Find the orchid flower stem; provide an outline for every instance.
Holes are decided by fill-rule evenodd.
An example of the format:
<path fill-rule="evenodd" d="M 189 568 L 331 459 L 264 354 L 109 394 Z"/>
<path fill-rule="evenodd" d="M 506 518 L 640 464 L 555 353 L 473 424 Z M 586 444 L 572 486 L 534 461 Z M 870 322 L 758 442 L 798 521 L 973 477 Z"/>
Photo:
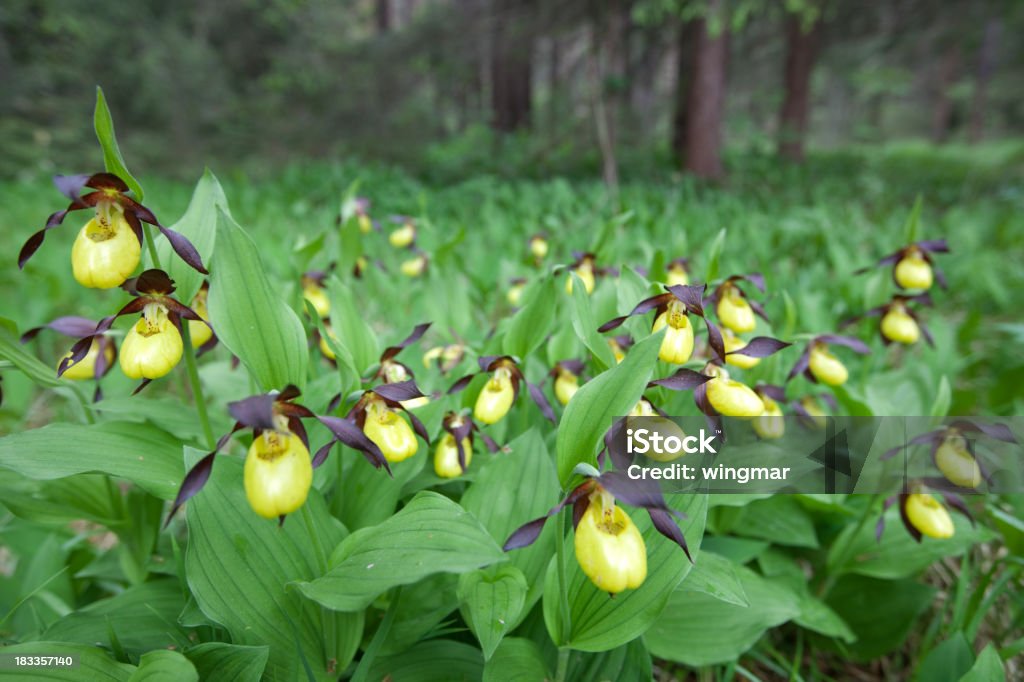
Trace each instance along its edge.
<path fill-rule="evenodd" d="M 202 389 L 197 367 L 195 353 L 191 340 L 189 325 L 185 320 L 181 325 L 182 335 L 182 341 L 185 349 L 184 358 L 189 381 L 200 423 L 208 448 L 212 450 L 216 447 L 216 438 L 212 429 Z"/>
<path fill-rule="evenodd" d="M 378 652 L 388 635 L 398 609 L 402 589 L 399 585 L 394 591 L 389 605 L 382 621 L 365 651 L 350 682 L 364 682 L 369 679 L 370 670 Z"/>
<path fill-rule="evenodd" d="M 148 224 L 143 224 L 145 238 L 144 240 L 146 244 L 148 253 L 152 262 L 152 267 L 158 269 L 162 269 L 160 262 L 159 256 L 156 250 L 154 238 L 152 231 L 152 227 Z"/>
<path fill-rule="evenodd" d="M 819 597 L 823 598 L 829 593 L 844 570 L 845 565 L 849 559 L 850 552 L 856 540 L 864 526 L 867 522 L 876 506 L 876 502 L 880 498 L 880 494 L 872 494 L 869 499 L 855 527 L 850 533 L 840 540 L 841 544 L 835 553 L 836 559 L 826 579 L 819 590 Z"/>

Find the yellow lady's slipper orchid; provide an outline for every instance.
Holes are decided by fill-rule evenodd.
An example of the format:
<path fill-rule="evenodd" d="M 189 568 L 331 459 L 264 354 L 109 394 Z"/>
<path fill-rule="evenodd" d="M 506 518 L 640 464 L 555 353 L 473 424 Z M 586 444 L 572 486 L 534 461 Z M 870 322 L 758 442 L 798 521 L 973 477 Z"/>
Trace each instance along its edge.
<path fill-rule="evenodd" d="M 844 384 L 848 378 L 848 371 L 844 364 L 830 351 L 826 345 L 816 342 L 810 350 L 808 367 L 815 378 L 822 383 L 833 386 Z"/>
<path fill-rule="evenodd" d="M 760 396 L 749 387 L 738 381 L 730 379 L 728 373 L 722 368 L 711 368 L 715 376 L 705 384 L 707 399 L 715 410 L 725 416 L 740 418 L 752 418 L 761 415 L 764 411 L 764 404 Z"/>
<path fill-rule="evenodd" d="M 510 368 L 504 367 L 498 367 L 480 392 L 476 401 L 474 409 L 474 415 L 478 421 L 488 424 L 495 424 L 509 412 L 515 397 Z"/>
<path fill-rule="evenodd" d="M 644 399 L 640 399 L 627 416 L 634 417 L 645 417 L 658 416 L 658 414 L 648 400 Z"/>
<path fill-rule="evenodd" d="M 121 368 L 125 375 L 133 379 L 154 379 L 162 377 L 169 373 L 182 357 L 183 345 L 180 333 L 168 316 L 168 308 L 158 303 L 147 303 L 143 311 L 142 318 L 130 329 L 121 346 L 119 360 Z"/>
<path fill-rule="evenodd" d="M 406 276 L 412 278 L 419 277 L 426 270 L 427 264 L 427 259 L 425 255 L 419 254 L 413 258 L 403 261 L 400 267 L 401 272 Z"/>
<path fill-rule="evenodd" d="M 87 353 L 83 359 L 66 369 L 62 375 L 65 378 L 76 380 L 87 380 L 95 378 L 95 366 L 100 354 L 101 343 L 98 339 L 94 338 Z M 111 363 L 114 358 L 114 351 L 112 346 L 108 345 L 104 348 L 107 364 Z M 72 357 L 70 351 L 66 357 Z M 58 370 L 61 363 L 59 361 Z"/>
<path fill-rule="evenodd" d="M 318 346 L 324 357 L 330 360 L 336 360 L 336 355 L 328 343 L 326 338 L 324 335 L 320 335 L 319 343 Z M 324 328 L 327 334 L 333 340 L 338 341 L 330 325 L 325 323 Z"/>
<path fill-rule="evenodd" d="M 357 217 L 357 222 L 361 233 L 368 234 L 373 231 L 373 222 L 369 215 L 365 213 L 359 213 Z"/>
<path fill-rule="evenodd" d="M 564 406 L 568 404 L 579 388 L 579 381 L 577 376 L 564 368 L 560 368 L 554 383 L 554 389 L 555 395 L 560 404 Z"/>
<path fill-rule="evenodd" d="M 588 295 L 592 293 L 596 285 L 595 275 L 592 261 L 586 257 L 579 265 L 572 270 L 580 278 L 584 285 L 585 290 Z M 565 290 L 568 294 L 572 294 L 573 290 L 573 278 L 571 272 L 567 278 Z"/>
<path fill-rule="evenodd" d="M 547 241 L 542 235 L 535 235 L 530 238 L 529 245 L 530 251 L 534 258 L 539 261 L 545 258 L 549 250 L 549 246 Z"/>
<path fill-rule="evenodd" d="M 816 427 L 821 428 L 825 428 L 827 413 L 821 407 L 818 401 L 813 396 L 809 395 L 801 399 L 800 404 L 803 409 L 810 417 Z"/>
<path fill-rule="evenodd" d="M 324 289 L 315 281 L 309 278 L 303 278 L 302 286 L 303 290 L 303 298 L 311 304 L 318 315 L 322 318 L 328 317 L 330 313 L 330 301 Z"/>
<path fill-rule="evenodd" d="M 204 321 L 188 320 L 187 322 L 192 346 L 194 348 L 199 348 L 208 342 L 213 337 L 213 332 L 211 328 L 205 321 L 208 321 L 208 289 L 204 285 L 197 293 L 190 306 Z"/>
<path fill-rule="evenodd" d="M 628 514 L 602 489 L 591 494 L 589 504 L 576 529 L 574 542 L 576 557 L 582 571 L 599 589 L 614 594 L 630 588 L 638 588 L 647 577 L 647 560 L 645 543 L 642 536 Z"/>
<path fill-rule="evenodd" d="M 389 243 L 396 248 L 404 248 L 410 246 L 414 241 L 416 237 L 416 231 L 415 226 L 411 223 L 407 222 L 400 227 L 390 233 L 389 238 Z"/>
<path fill-rule="evenodd" d="M 525 282 L 521 282 L 512 283 L 512 286 L 507 290 L 506 298 L 509 304 L 516 307 L 520 306 L 523 292 L 525 288 Z"/>
<path fill-rule="evenodd" d="M 389 462 L 400 462 L 416 454 L 418 450 L 418 442 L 408 422 L 393 409 L 389 407 L 379 400 L 372 400 L 368 406 L 363 429 L 366 436 L 376 444 Z"/>
<path fill-rule="evenodd" d="M 723 337 L 724 349 L 726 353 L 726 363 L 744 369 L 749 369 L 756 366 L 760 363 L 760 358 L 752 357 L 740 354 L 728 354 L 734 351 L 744 348 L 748 343 L 739 337 L 726 327 L 723 331 Z"/>
<path fill-rule="evenodd" d="M 898 303 L 891 306 L 882 318 L 880 326 L 881 332 L 886 339 L 898 343 L 910 345 L 916 343 L 920 337 L 920 329 L 916 320 L 908 313 L 903 305 Z"/>
<path fill-rule="evenodd" d="M 952 537 L 956 531 L 951 516 L 944 506 L 937 501 L 930 493 L 914 493 L 907 496 L 904 509 L 908 522 L 923 535 L 934 538 L 943 539 Z"/>
<path fill-rule="evenodd" d="M 682 364 L 688 361 L 692 355 L 694 344 L 694 334 L 692 326 L 687 317 L 685 308 L 681 301 L 674 299 L 668 305 L 667 309 L 657 317 L 652 328 L 652 332 L 657 332 L 666 327 L 667 329 L 659 350 L 659 358 L 666 362 L 674 364 Z"/>
<path fill-rule="evenodd" d="M 968 451 L 966 440 L 959 433 L 951 433 L 945 437 L 935 452 L 935 461 L 938 468 L 949 481 L 958 486 L 966 488 L 977 488 L 982 479 L 979 464 L 973 455 Z"/>
<path fill-rule="evenodd" d="M 925 290 L 930 289 L 933 283 L 934 277 L 931 265 L 925 258 L 921 250 L 915 247 L 911 247 L 905 251 L 903 256 L 895 266 L 894 275 L 895 280 L 899 286 L 906 289 Z"/>
<path fill-rule="evenodd" d="M 85 287 L 107 289 L 121 285 L 138 267 L 141 256 L 141 243 L 125 217 L 123 207 L 113 202 L 101 200 L 96 208 L 96 216 L 81 229 L 73 245 L 71 257 L 73 273 L 76 280 Z"/>
<path fill-rule="evenodd" d="M 780 438 L 784 435 L 785 427 L 785 421 L 781 409 L 777 403 L 769 397 L 762 395 L 760 396 L 764 406 L 764 412 L 752 420 L 752 425 L 753 429 L 758 436 L 763 439 L 776 439 Z"/>
<path fill-rule="evenodd" d="M 454 435 L 450 433 L 445 433 L 439 442 L 435 451 L 434 464 L 435 473 L 442 478 L 453 478 L 461 476 L 464 472 L 459 462 L 458 449 Z M 469 437 L 462 439 L 462 446 L 467 470 L 472 458 L 472 447 Z"/>
<path fill-rule="evenodd" d="M 753 331 L 757 325 L 753 310 L 748 302 L 742 295 L 736 287 L 726 283 L 722 288 L 716 310 L 718 316 L 723 325 L 737 333 L 743 333 Z"/>
<path fill-rule="evenodd" d="M 288 431 L 265 430 L 254 438 L 247 455 L 244 467 L 244 486 L 248 503 L 258 515 L 270 519 L 296 511 L 304 504 L 312 484 L 313 471 L 309 451 L 298 436 Z"/>
<path fill-rule="evenodd" d="M 607 342 L 613 354 L 613 356 L 617 364 L 622 362 L 625 357 L 625 351 L 615 338 L 609 338 Z"/>
<path fill-rule="evenodd" d="M 676 261 L 669 265 L 666 272 L 666 283 L 668 286 L 681 285 L 688 285 L 690 282 L 688 273 L 685 266 L 680 262 Z"/>

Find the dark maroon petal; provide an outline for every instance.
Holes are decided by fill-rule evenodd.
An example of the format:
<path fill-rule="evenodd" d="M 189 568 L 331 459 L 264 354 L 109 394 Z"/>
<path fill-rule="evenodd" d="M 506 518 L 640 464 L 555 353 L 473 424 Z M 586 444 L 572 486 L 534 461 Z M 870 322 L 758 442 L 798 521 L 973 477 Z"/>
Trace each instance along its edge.
<path fill-rule="evenodd" d="M 742 355 L 754 358 L 765 358 L 791 345 L 775 338 L 760 336 L 750 340 L 746 346 L 735 351 L 728 353 Z"/>
<path fill-rule="evenodd" d="M 948 281 L 944 273 L 939 267 L 933 266 L 933 270 L 934 276 L 936 281 L 942 289 L 946 290 L 949 288 Z"/>
<path fill-rule="evenodd" d="M 331 449 L 338 440 L 331 440 L 323 446 L 318 449 L 312 460 L 312 468 L 316 469 L 326 461 Z"/>
<path fill-rule="evenodd" d="M 901 519 L 909 534 L 913 537 L 916 542 L 920 543 L 922 540 L 922 534 L 910 521 L 906 511 L 906 503 L 909 496 L 901 493 L 899 501 L 899 508 Z"/>
<path fill-rule="evenodd" d="M 173 293 L 175 289 L 175 284 L 165 271 L 153 268 L 142 272 L 138 277 L 128 280 L 120 286 L 133 295 L 144 294 L 166 295 Z"/>
<path fill-rule="evenodd" d="M 468 386 L 476 375 L 476 373 L 465 376 L 459 379 L 448 389 L 447 394 L 452 394 L 460 392 Z"/>
<path fill-rule="evenodd" d="M 630 479 L 624 471 L 610 471 L 604 473 L 597 479 L 600 485 L 613 495 L 615 499 L 628 505 L 648 509 L 668 509 L 657 481 L 645 478 L 637 479 Z"/>
<path fill-rule="evenodd" d="M 708 341 L 709 345 L 721 362 L 725 362 L 725 352 L 724 341 L 721 333 L 717 326 L 708 318 L 704 318 L 708 334 Z"/>
<path fill-rule="evenodd" d="M 526 381 L 529 394 L 544 416 L 547 419 L 553 424 L 557 424 L 557 419 L 551 405 L 540 386 L 527 382 Z"/>
<path fill-rule="evenodd" d="M 419 340 L 429 328 L 432 323 L 424 323 L 416 326 L 410 335 L 405 339 L 395 346 L 386 348 L 381 357 L 381 362 L 390 359 L 399 353 L 403 349 Z"/>
<path fill-rule="evenodd" d="M 422 397 L 424 396 L 412 379 L 406 381 L 380 385 L 372 389 L 374 393 L 381 397 L 397 403 Z"/>
<path fill-rule="evenodd" d="M 288 429 L 300 439 L 308 451 L 309 449 L 309 439 L 305 428 L 301 421 L 301 419 L 297 417 L 292 417 L 288 419 Z"/>
<path fill-rule="evenodd" d="M 937 240 L 924 240 L 916 242 L 915 245 L 922 250 L 931 253 L 948 253 L 950 250 L 946 239 L 939 239 Z"/>
<path fill-rule="evenodd" d="M 113 189 L 119 192 L 124 193 L 128 192 L 129 188 L 123 180 L 115 174 L 107 172 L 100 172 L 87 177 L 84 183 L 85 186 L 95 189 Z"/>
<path fill-rule="evenodd" d="M 238 422 L 249 428 L 272 430 L 276 428 L 274 421 L 274 396 L 267 394 L 261 394 L 228 404 L 228 410 L 232 417 Z"/>
<path fill-rule="evenodd" d="M 762 305 L 758 302 L 751 299 L 747 299 L 748 304 L 756 315 L 767 322 L 771 322 L 764 309 Z"/>
<path fill-rule="evenodd" d="M 713 378 L 691 369 L 681 368 L 672 375 L 668 377 L 651 381 L 647 386 L 661 386 L 676 391 L 695 389 Z"/>
<path fill-rule="evenodd" d="M 619 327 L 627 320 L 629 316 L 616 317 L 601 325 L 597 330 L 599 333 L 603 333 Z"/>
<path fill-rule="evenodd" d="M 1013 443 L 1018 443 L 1016 437 L 1010 429 L 1006 425 L 998 423 L 988 423 L 977 421 L 959 420 L 949 424 L 949 427 L 958 429 L 962 431 L 968 431 L 981 432 L 987 436 L 1004 442 Z"/>
<path fill-rule="evenodd" d="M 971 513 L 962 497 L 961 497 L 955 493 L 947 492 L 943 492 L 941 495 L 949 506 L 963 515 L 970 520 L 972 526 L 976 526 L 976 521 Z"/>
<path fill-rule="evenodd" d="M 495 440 L 485 433 L 481 431 L 477 431 L 479 435 L 484 442 L 490 452 L 494 453 L 501 449 Z"/>
<path fill-rule="evenodd" d="M 883 513 L 879 518 L 876 524 L 875 530 L 876 542 L 879 542 L 884 532 L 885 524 L 885 517 Z"/>
<path fill-rule="evenodd" d="M 194 269 L 203 274 L 209 274 L 207 269 L 203 265 L 201 258 L 198 252 L 189 240 L 183 235 L 171 229 L 158 224 L 157 226 L 161 233 L 167 238 L 176 254 L 185 262 Z"/>
<path fill-rule="evenodd" d="M 57 376 L 61 377 L 65 371 L 82 360 L 88 353 L 94 337 L 90 335 L 83 338 L 76 342 L 70 350 L 70 355 L 63 358 L 61 361 L 57 371 Z"/>
<path fill-rule="evenodd" d="M 108 355 L 107 350 L 111 349 L 110 361 L 117 357 L 117 351 L 116 346 L 112 340 L 106 337 L 100 336 L 94 338 L 96 338 L 99 347 L 94 369 L 94 377 L 97 381 L 107 374 L 112 367 L 112 362 L 108 362 Z"/>
<path fill-rule="evenodd" d="M 57 318 L 46 325 L 48 328 L 68 336 L 77 338 L 92 334 L 94 332 L 97 322 L 88 318 L 76 316 L 67 316 Z"/>
<path fill-rule="evenodd" d="M 202 323 L 209 326 L 208 322 L 199 316 L 200 315 L 187 306 L 172 298 L 165 298 L 162 302 L 169 312 L 178 317 Z"/>
<path fill-rule="evenodd" d="M 706 285 L 675 285 L 668 287 L 673 296 L 685 304 L 688 310 L 698 315 L 703 315 L 703 295 L 706 289 Z"/>
<path fill-rule="evenodd" d="M 766 290 L 765 282 L 763 274 L 759 273 L 751 273 L 751 274 L 740 276 L 740 278 L 753 284 L 760 292 L 764 293 Z"/>
<path fill-rule="evenodd" d="M 160 223 L 151 210 L 136 201 L 129 199 L 125 199 L 124 202 L 126 206 L 125 215 L 131 214 L 139 220 L 155 226 L 160 227 Z"/>
<path fill-rule="evenodd" d="M 456 442 L 457 456 L 460 469 L 463 474 L 467 468 L 466 458 L 467 460 L 467 454 L 463 445 L 463 439 L 456 437 Z"/>
<path fill-rule="evenodd" d="M 276 409 L 282 414 L 301 419 L 315 418 L 317 416 L 311 410 L 301 405 L 283 401 L 277 395 L 276 400 Z"/>
<path fill-rule="evenodd" d="M 509 551 L 525 547 L 531 545 L 536 541 L 543 529 L 544 524 L 551 515 L 550 511 L 547 515 L 532 520 L 521 526 L 512 533 L 503 545 L 503 551 Z"/>
<path fill-rule="evenodd" d="M 775 385 L 765 384 L 760 384 L 755 389 L 758 393 L 775 401 L 784 403 L 786 400 L 784 387 Z"/>
<path fill-rule="evenodd" d="M 870 354 L 870 348 L 862 341 L 854 337 L 830 334 L 817 337 L 819 340 L 829 344 L 844 346 L 860 354 Z"/>
<path fill-rule="evenodd" d="M 275 400 L 279 402 L 290 402 L 301 396 L 301 391 L 295 384 L 289 384 L 275 395 Z"/>
<path fill-rule="evenodd" d="M 926 342 L 930 347 L 934 348 L 935 346 L 934 339 L 929 327 L 928 327 L 926 323 L 919 319 L 915 318 L 922 334 Z"/>
<path fill-rule="evenodd" d="M 318 420 L 326 426 L 339 441 L 348 446 L 361 451 L 370 463 L 377 468 L 383 467 L 391 474 L 390 466 L 377 445 L 367 437 L 354 421 L 337 417 L 317 416 Z"/>
<path fill-rule="evenodd" d="M 184 503 L 201 491 L 208 481 L 211 475 L 217 451 L 215 450 L 202 458 L 188 471 L 184 478 L 165 522 L 164 529 L 168 526 L 172 518 Z"/>
<path fill-rule="evenodd" d="M 52 179 L 54 184 L 61 193 L 70 200 L 75 201 L 81 196 L 82 190 L 86 187 L 92 176 L 88 174 L 79 174 L 75 175 L 55 175 Z"/>
<path fill-rule="evenodd" d="M 707 398 L 706 391 L 706 384 L 701 384 L 694 389 L 694 400 L 696 405 L 701 412 L 707 416 L 712 417 L 717 417 L 718 413 L 710 403 Z"/>
<path fill-rule="evenodd" d="M 148 378 L 142 380 L 138 386 L 132 391 L 131 395 L 136 395 L 148 386 L 153 380 Z"/>
<path fill-rule="evenodd" d="M 676 543 L 684 552 L 691 563 L 694 563 L 692 556 L 688 548 L 685 537 L 672 515 L 668 511 L 661 509 L 648 509 L 648 513 L 654 526 L 663 536 Z"/>
<path fill-rule="evenodd" d="M 422 421 L 413 413 L 403 407 L 403 411 L 405 411 L 409 418 L 413 428 L 414 432 L 428 444 L 430 443 L 430 437 Z"/>
<path fill-rule="evenodd" d="M 570 359 L 566 360 L 563 360 L 558 363 L 559 366 L 577 376 L 580 376 L 584 370 L 585 364 L 582 360 L 576 359 Z"/>
<path fill-rule="evenodd" d="M 329 413 L 334 411 L 340 406 L 342 399 L 341 393 L 337 393 L 330 399 L 327 406 L 325 411 Z"/>

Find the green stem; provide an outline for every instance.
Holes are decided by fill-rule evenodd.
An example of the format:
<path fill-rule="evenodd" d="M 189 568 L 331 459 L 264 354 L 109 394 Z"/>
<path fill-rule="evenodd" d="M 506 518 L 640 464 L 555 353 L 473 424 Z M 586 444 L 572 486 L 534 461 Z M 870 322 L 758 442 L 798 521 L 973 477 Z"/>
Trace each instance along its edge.
<path fill-rule="evenodd" d="M 155 245 L 154 236 L 152 232 L 152 227 L 145 223 L 143 226 L 147 251 L 152 262 L 152 267 L 158 269 L 162 269 L 157 251 Z"/>
<path fill-rule="evenodd" d="M 397 610 L 401 594 L 401 587 L 397 587 L 384 617 L 367 648 L 352 677 L 350 682 L 365 682 L 368 678 L 372 664 L 380 648 L 383 644 L 393 623 Z"/>
<path fill-rule="evenodd" d="M 320 574 L 322 575 L 327 573 L 329 563 L 325 549 L 315 528 L 309 503 L 305 503 L 301 508 L 300 513 L 314 549 Z M 321 607 L 325 642 L 325 651 L 328 661 L 336 662 L 337 656 L 337 641 L 336 618 L 334 612 L 325 607 Z"/>
<path fill-rule="evenodd" d="M 566 647 L 560 648 L 558 654 L 556 674 L 555 678 L 556 682 L 564 682 L 566 678 L 571 650 Z"/>
<path fill-rule="evenodd" d="M 96 422 L 92 409 L 92 405 L 88 398 L 81 389 L 80 387 L 72 383 L 71 386 L 72 390 L 78 399 L 86 420 L 87 424 L 95 424 Z"/>
<path fill-rule="evenodd" d="M 836 560 L 819 592 L 819 597 L 824 598 L 831 590 L 840 576 L 843 568 L 848 560 L 852 546 L 860 532 L 870 517 L 880 495 L 876 493 L 871 496 L 852 532 L 841 539 L 841 543 L 836 552 Z"/>
<path fill-rule="evenodd" d="M 181 326 L 182 330 L 182 339 L 185 351 L 184 356 L 190 386 L 202 430 L 206 439 L 208 448 L 212 450 L 216 447 L 216 438 L 212 429 L 199 377 L 194 349 L 191 340 L 189 325 L 187 321 L 183 321 Z"/>

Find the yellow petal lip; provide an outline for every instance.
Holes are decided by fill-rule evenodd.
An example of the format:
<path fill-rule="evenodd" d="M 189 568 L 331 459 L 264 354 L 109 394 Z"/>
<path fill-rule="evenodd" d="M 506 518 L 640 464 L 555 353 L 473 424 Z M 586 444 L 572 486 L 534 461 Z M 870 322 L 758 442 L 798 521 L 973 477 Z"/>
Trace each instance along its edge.
<path fill-rule="evenodd" d="M 946 539 L 954 536 L 955 528 L 952 519 L 948 511 L 929 493 L 914 493 L 909 495 L 904 502 L 904 509 L 908 522 L 923 535 L 938 539 Z"/>
<path fill-rule="evenodd" d="M 167 310 L 157 304 L 149 304 L 142 317 L 129 331 L 122 343 L 119 356 L 119 363 L 124 374 L 132 379 L 156 379 L 165 376 L 176 366 L 182 357 L 183 345 L 181 334 L 167 316 Z M 150 305 L 157 305 L 156 309 L 151 309 Z"/>
<path fill-rule="evenodd" d="M 457 448 L 455 438 L 451 433 L 446 433 L 439 442 L 435 451 L 434 464 L 435 473 L 442 478 L 454 478 L 462 475 L 464 471 L 459 464 Z M 462 439 L 462 446 L 467 469 L 472 461 L 472 445 L 468 437 Z"/>
<path fill-rule="evenodd" d="M 902 306 L 897 305 L 889 309 L 882 318 L 880 325 L 880 329 L 883 336 L 890 341 L 908 345 L 916 343 L 920 337 L 920 327 L 914 318 L 910 316 Z"/>
<path fill-rule="evenodd" d="M 107 289 L 119 286 L 134 273 L 139 264 L 141 256 L 141 246 L 137 237 L 119 210 L 111 210 L 107 226 L 103 224 L 96 218 L 91 219 L 80 231 L 72 247 L 71 259 L 73 275 L 78 282 L 85 287 Z"/>
<path fill-rule="evenodd" d="M 558 375 L 555 380 L 554 387 L 556 398 L 563 407 L 568 404 L 579 388 L 578 378 L 570 372 L 566 370 L 560 370 Z"/>
<path fill-rule="evenodd" d="M 751 357 L 746 355 L 738 354 L 729 354 L 746 347 L 747 342 L 734 334 L 732 331 L 727 328 L 723 330 L 723 337 L 724 349 L 726 353 L 726 363 L 744 369 L 749 369 L 756 366 L 760 363 L 760 358 Z"/>
<path fill-rule="evenodd" d="M 689 360 L 692 355 L 694 344 L 694 334 L 692 326 L 680 304 L 673 301 L 667 310 L 663 312 L 656 318 L 652 328 L 652 333 L 656 333 L 662 329 L 666 329 L 659 351 L 659 358 L 665 362 L 672 364 L 683 364 Z"/>
<path fill-rule="evenodd" d="M 477 398 L 474 409 L 474 415 L 477 420 L 487 424 L 494 424 L 501 420 L 509 411 L 515 398 L 515 392 L 512 382 L 510 370 L 504 367 L 500 367 L 493 372 L 491 377 L 481 390 Z"/>
<path fill-rule="evenodd" d="M 244 468 L 244 486 L 249 504 L 256 513 L 265 518 L 272 519 L 298 510 L 305 502 L 312 484 L 313 471 L 309 452 L 300 438 L 292 433 L 282 433 L 274 431 L 265 431 L 255 438 L 249 449 Z"/>
<path fill-rule="evenodd" d="M 408 422 L 394 410 L 381 403 L 375 401 L 371 403 L 367 410 L 363 428 L 365 435 L 379 447 L 382 453 L 389 462 L 400 462 L 413 456 L 418 450 L 418 441 Z"/>
<path fill-rule="evenodd" d="M 592 293 L 596 285 L 595 276 L 592 263 L 585 261 L 573 270 L 578 277 L 583 282 L 585 290 L 588 295 Z M 566 279 L 566 292 L 571 295 L 573 291 L 573 278 L 571 272 Z"/>
<path fill-rule="evenodd" d="M 967 449 L 966 442 L 962 436 L 953 435 L 945 438 L 936 450 L 935 455 L 936 466 L 947 479 L 954 484 L 961 487 L 974 489 L 980 485 L 982 479 L 980 467 L 976 459 Z"/>
<path fill-rule="evenodd" d="M 87 354 L 78 362 L 68 367 L 61 376 L 68 379 L 75 380 L 88 380 L 95 378 L 95 370 L 96 362 L 99 356 L 100 348 L 100 344 L 98 340 L 94 339 L 91 344 Z M 105 353 L 108 365 L 113 361 L 114 352 L 112 346 L 107 346 Z M 58 369 L 63 360 L 57 363 Z M 70 352 L 64 357 L 71 357 Z"/>
<path fill-rule="evenodd" d="M 388 238 L 391 245 L 396 248 L 405 248 L 412 244 L 416 237 L 416 231 L 414 226 L 408 223 L 391 232 Z"/>
<path fill-rule="evenodd" d="M 743 333 L 753 331 L 756 327 L 756 321 L 753 310 L 747 301 L 734 286 L 726 285 L 721 292 L 716 308 L 716 312 L 722 325 L 737 333 Z"/>
<path fill-rule="evenodd" d="M 593 496 L 576 529 L 574 543 L 576 557 L 581 569 L 596 587 L 614 595 L 626 589 L 634 589 L 643 584 L 647 575 L 647 560 L 645 543 L 642 536 L 630 517 L 621 507 L 603 501 L 599 492 Z"/>
<path fill-rule="evenodd" d="M 712 407 L 722 415 L 739 418 L 752 418 L 761 415 L 764 411 L 764 403 L 757 393 L 743 383 L 728 378 L 727 374 L 720 370 L 720 374 L 705 384 L 707 397 Z"/>
<path fill-rule="evenodd" d="M 784 435 L 785 429 L 785 421 L 781 409 L 777 403 L 769 397 L 762 395 L 761 398 L 764 405 L 764 412 L 753 419 L 751 425 L 756 434 L 761 438 L 767 440 L 780 438 Z"/>
<path fill-rule="evenodd" d="M 535 236 L 530 239 L 529 247 L 532 255 L 538 260 L 545 258 L 548 252 L 548 242 L 543 237 Z"/>
<path fill-rule="evenodd" d="M 934 282 L 934 275 L 932 267 L 917 248 L 910 248 L 897 263 L 894 269 L 894 279 L 901 288 L 916 290 L 929 290 Z"/>
<path fill-rule="evenodd" d="M 821 383 L 832 386 L 842 385 L 847 381 L 849 374 L 844 364 L 822 344 L 815 343 L 811 350 L 809 357 L 809 369 L 813 376 Z"/>
<path fill-rule="evenodd" d="M 307 282 L 303 288 L 303 298 L 312 305 L 317 314 L 322 318 L 328 317 L 330 312 L 330 301 L 322 287 L 312 282 Z"/>

